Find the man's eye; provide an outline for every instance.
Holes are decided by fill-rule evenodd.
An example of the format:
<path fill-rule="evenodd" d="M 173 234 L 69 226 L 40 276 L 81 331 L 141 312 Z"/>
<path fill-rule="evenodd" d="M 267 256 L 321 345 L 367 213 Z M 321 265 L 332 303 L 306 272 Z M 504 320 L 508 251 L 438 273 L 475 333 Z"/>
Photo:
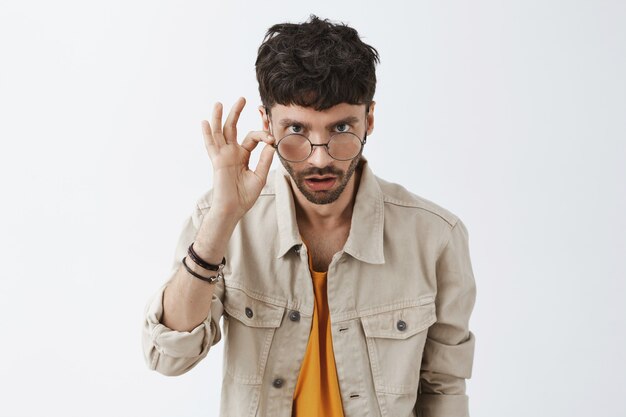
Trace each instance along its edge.
<path fill-rule="evenodd" d="M 347 132 L 349 129 L 349 125 L 345 123 L 341 123 L 337 125 L 336 124 L 336 128 L 337 132 Z"/>
<path fill-rule="evenodd" d="M 302 126 L 298 125 L 292 125 L 288 127 L 290 128 L 288 129 L 292 132 L 290 133 L 301 133 L 302 131 Z"/>

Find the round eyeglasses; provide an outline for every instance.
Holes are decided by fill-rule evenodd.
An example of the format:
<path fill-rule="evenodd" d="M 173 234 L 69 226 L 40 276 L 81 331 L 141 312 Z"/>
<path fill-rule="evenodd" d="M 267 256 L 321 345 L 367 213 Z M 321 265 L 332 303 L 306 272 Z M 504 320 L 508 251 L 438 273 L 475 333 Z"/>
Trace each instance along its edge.
<path fill-rule="evenodd" d="M 331 157 L 340 161 L 346 161 L 355 158 L 361 151 L 366 142 L 366 135 L 362 141 L 356 134 L 350 132 L 339 132 L 332 135 L 327 143 L 321 144 L 313 144 L 306 136 L 295 133 L 286 135 L 273 145 L 281 158 L 289 162 L 301 162 L 309 158 L 316 146 L 323 146 Z"/>

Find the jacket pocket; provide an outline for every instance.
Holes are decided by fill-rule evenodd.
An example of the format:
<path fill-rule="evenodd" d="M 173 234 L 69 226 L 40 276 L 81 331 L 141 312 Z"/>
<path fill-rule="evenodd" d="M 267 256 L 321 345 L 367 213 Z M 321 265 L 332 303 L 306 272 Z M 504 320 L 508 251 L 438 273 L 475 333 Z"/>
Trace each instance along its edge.
<path fill-rule="evenodd" d="M 422 354 L 427 334 L 427 328 L 436 321 L 435 305 L 434 301 L 427 304 L 391 310 L 361 317 L 361 321 L 365 335 L 373 378 L 376 391 L 382 393 L 399 395 L 408 394 L 416 395 L 419 382 Z"/>
<path fill-rule="evenodd" d="M 285 307 L 269 303 L 249 295 L 241 289 L 229 287 L 225 291 L 224 306 L 224 337 L 225 341 L 224 352 L 224 370 L 237 382 L 245 384 L 261 384 L 270 348 L 276 328 L 280 326 L 284 315 Z"/>

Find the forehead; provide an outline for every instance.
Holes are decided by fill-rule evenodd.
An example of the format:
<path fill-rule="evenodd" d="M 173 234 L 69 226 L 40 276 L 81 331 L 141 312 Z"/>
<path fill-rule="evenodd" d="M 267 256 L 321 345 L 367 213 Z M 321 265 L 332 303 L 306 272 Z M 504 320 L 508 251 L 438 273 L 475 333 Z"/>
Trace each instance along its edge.
<path fill-rule="evenodd" d="M 272 107 L 270 112 L 273 119 L 277 121 L 281 119 L 289 119 L 312 123 L 319 123 L 323 124 L 349 117 L 353 117 L 364 118 L 366 108 L 365 104 L 360 104 L 356 105 L 344 103 L 340 103 L 330 108 L 319 111 L 309 107 L 304 107 L 296 105 L 286 105 L 277 104 Z"/>

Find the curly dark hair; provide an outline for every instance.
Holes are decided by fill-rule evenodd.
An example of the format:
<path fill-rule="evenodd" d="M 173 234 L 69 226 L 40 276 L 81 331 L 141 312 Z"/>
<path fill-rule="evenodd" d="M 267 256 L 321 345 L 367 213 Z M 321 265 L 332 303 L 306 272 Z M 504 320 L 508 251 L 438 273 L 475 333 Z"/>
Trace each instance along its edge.
<path fill-rule="evenodd" d="M 287 23 L 277 24 L 269 28 L 260 47 L 255 65 L 260 96 L 264 106 L 269 110 L 275 104 L 289 105 L 293 104 L 314 109 L 320 111 L 341 103 L 369 105 L 373 98 L 376 85 L 375 65 L 380 62 L 377 50 L 361 40 L 356 30 L 343 23 L 335 24 L 311 14 L 309 20 L 299 24 Z"/>

